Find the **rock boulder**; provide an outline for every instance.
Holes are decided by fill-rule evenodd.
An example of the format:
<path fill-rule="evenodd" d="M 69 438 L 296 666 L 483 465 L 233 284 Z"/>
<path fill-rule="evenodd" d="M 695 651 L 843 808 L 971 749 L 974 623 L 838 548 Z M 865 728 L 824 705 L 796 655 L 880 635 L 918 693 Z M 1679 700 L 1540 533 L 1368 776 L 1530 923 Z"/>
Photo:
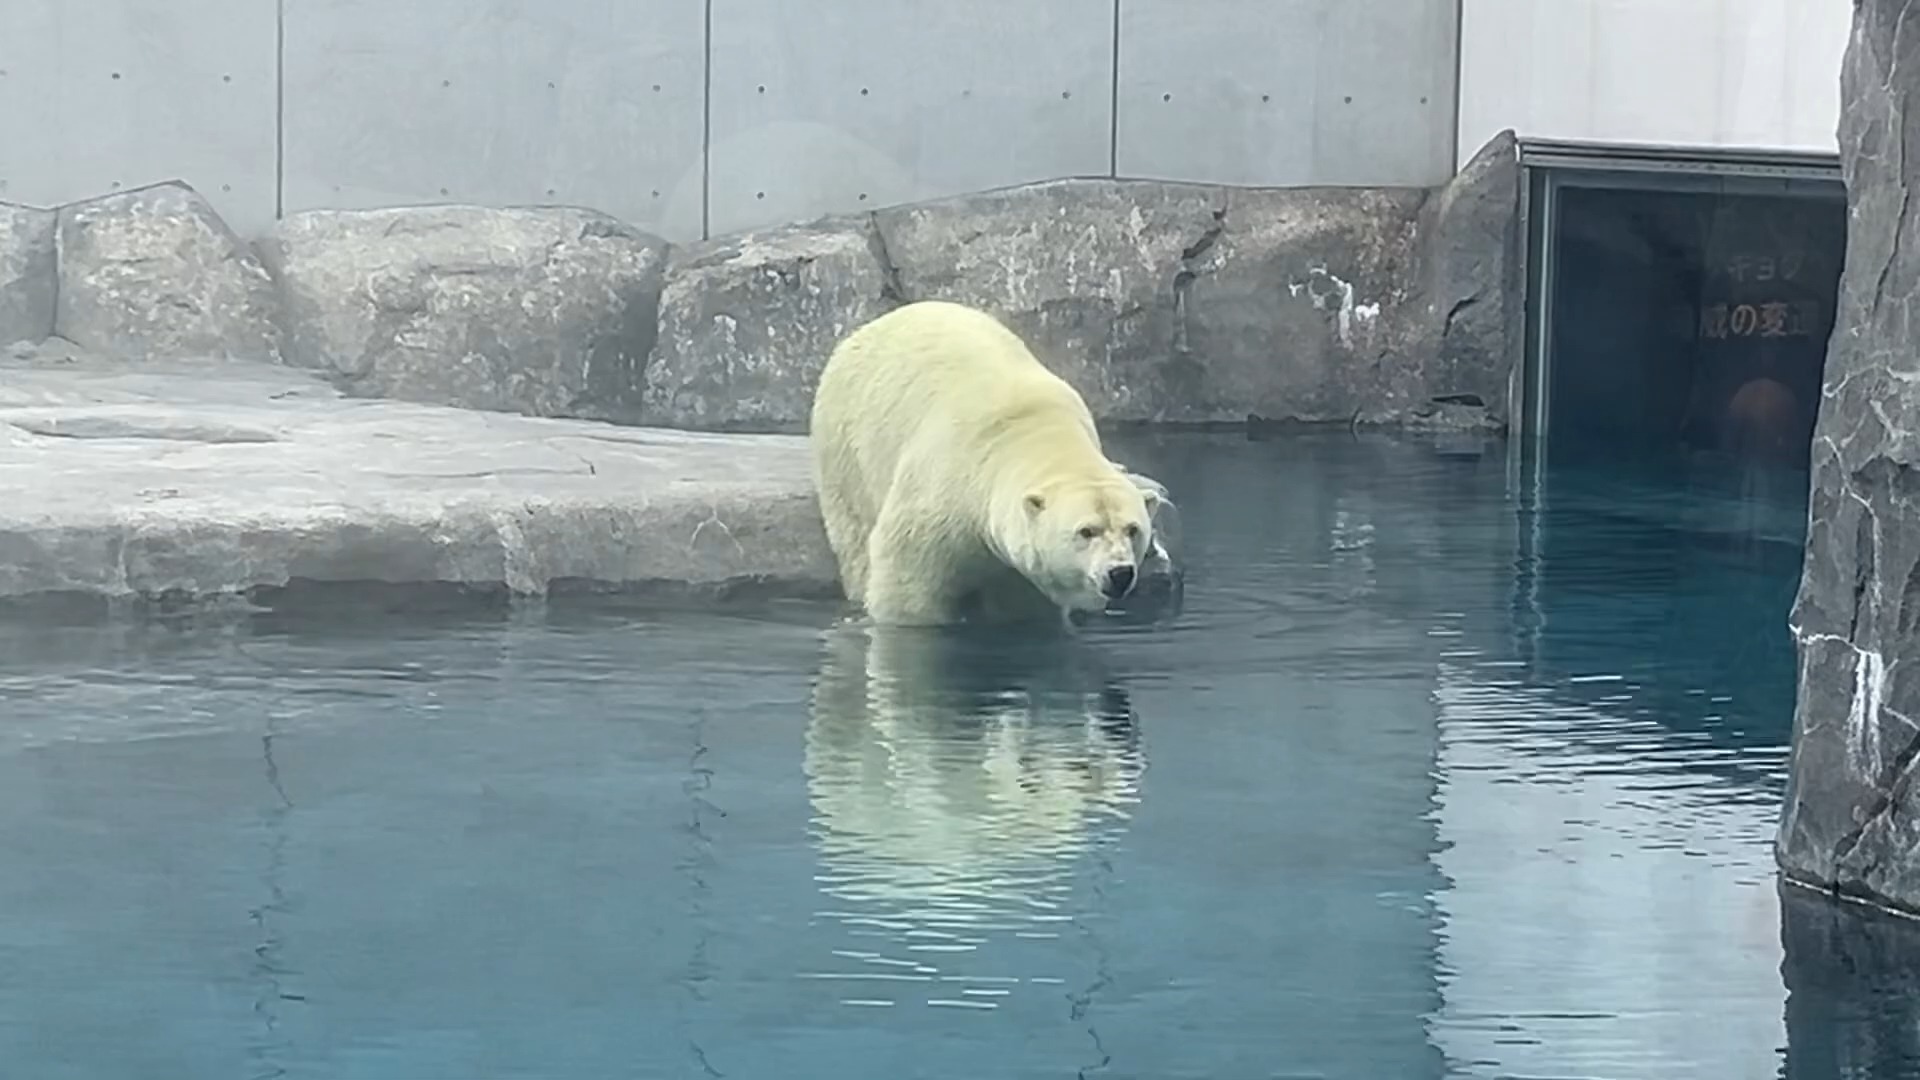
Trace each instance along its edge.
<path fill-rule="evenodd" d="M 1418 387 L 1415 393 L 1437 408 L 1425 410 L 1424 416 L 1442 416 L 1478 401 L 1481 417 L 1459 416 L 1462 424 L 1505 424 L 1515 376 L 1520 369 L 1525 321 L 1522 229 L 1519 213 L 1522 177 L 1516 137 L 1510 129 L 1497 135 L 1424 204 L 1418 228 L 1418 249 L 1423 263 L 1418 279 L 1425 291 L 1424 303 L 1409 310 L 1406 317 L 1417 324 Z"/>
<path fill-rule="evenodd" d="M 676 250 L 670 260 L 660 307 L 659 337 L 647 370 L 643 417 L 647 423 L 704 429 L 804 430 L 818 376 L 831 350 L 848 331 L 894 307 L 897 295 L 879 253 L 870 215 L 857 215 L 728 237 Z"/>
<path fill-rule="evenodd" d="M 1176 284 L 1190 255 L 1206 250 L 1220 230 L 1226 195 L 1216 187 L 1143 181 L 1065 180 L 972 194 L 879 211 L 876 217 L 884 248 L 907 300 L 948 299 L 992 311 L 1028 340 L 1039 356 L 1084 395 L 1097 417 L 1126 420 L 1168 419 L 1196 411 L 1186 404 L 1204 396 L 1208 373 L 1203 362 L 1176 350 Z"/>
<path fill-rule="evenodd" d="M 563 207 L 495 209 L 466 206 L 435 206 L 358 211 L 311 211 L 290 215 L 262 246 L 281 283 L 289 362 L 325 373 L 350 393 L 539 416 L 618 414 L 639 409 L 646 359 L 653 346 L 667 243 L 598 212 Z"/>
<path fill-rule="evenodd" d="M 1920 665 L 1920 353 L 1914 349 L 1911 328 L 1920 317 L 1920 210 L 1909 198 L 1920 177 L 1920 141 L 1909 145 L 1907 117 L 1920 115 L 1920 35 L 1902 34 L 1908 8 L 1895 0 L 1859 0 L 1843 65 L 1840 147 L 1849 208 L 1845 263 L 1812 454 L 1809 524 L 1802 579 L 1791 620 L 1798 647 L 1798 686 L 1790 776 L 1776 850 L 1781 869 L 1792 880 L 1894 908 L 1920 910 Z"/>
<path fill-rule="evenodd" d="M 195 359 L 277 361 L 280 357 L 274 284 L 263 264 L 198 194 L 184 183 L 169 182 L 66 206 L 58 212 L 55 333 L 85 349 L 107 355 L 156 361 Z"/>
<path fill-rule="evenodd" d="M 1419 320 L 1407 317 L 1424 301 L 1417 273 L 1416 220 L 1427 193 L 1416 189 L 1316 189 L 1234 190 L 1227 202 L 1221 228 L 1212 243 L 1190 257 L 1180 273 L 1178 334 L 1168 348 L 1202 377 L 1161 404 L 1160 418 L 1205 421 L 1244 419 L 1250 414 L 1265 420 L 1312 421 L 1391 420 L 1424 399 L 1422 375 L 1427 344 Z"/>
<path fill-rule="evenodd" d="M 53 333 L 57 287 L 56 246 L 57 212 L 0 202 L 0 346 L 22 341 L 38 342 Z"/>
<path fill-rule="evenodd" d="M 1041 358 L 1076 386 L 1101 420 L 1138 422 L 1351 421 L 1435 423 L 1465 414 L 1439 405 L 1471 405 L 1471 425 L 1503 425 L 1508 382 L 1519 353 L 1518 164 L 1510 133 L 1497 141 L 1444 189 L 1235 189 L 1151 181 L 1070 180 L 1030 185 L 880 211 L 875 220 L 904 298 L 957 300 L 995 312 L 1029 340 Z"/>

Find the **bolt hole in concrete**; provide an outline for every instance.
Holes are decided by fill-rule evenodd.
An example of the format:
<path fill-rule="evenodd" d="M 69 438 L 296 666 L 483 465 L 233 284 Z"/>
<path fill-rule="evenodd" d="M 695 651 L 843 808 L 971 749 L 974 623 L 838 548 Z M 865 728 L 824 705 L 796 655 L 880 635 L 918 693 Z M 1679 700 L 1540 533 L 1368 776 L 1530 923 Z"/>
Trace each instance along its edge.
<path fill-rule="evenodd" d="M 1783 1035 L 1780 933 L 1769 854 L 1794 691 L 1783 613 L 1794 587 L 1803 501 L 1747 499 L 1660 471 L 1555 473 L 1552 506 L 1516 509 L 1499 443 L 1336 433 L 1114 438 L 1114 455 L 1178 493 L 1188 581 L 1183 608 L 1160 619 L 1094 621 L 1078 637 L 866 630 L 829 602 L 753 600 L 679 609 L 561 586 L 544 607 L 514 606 L 497 594 L 300 585 L 255 594 L 252 609 L 97 623 L 73 613 L 0 623 L 0 928 L 0 1046 L 21 1076 L 132 1077 L 156 1060 L 190 1076 L 608 1076 L 1141 1077 L 1771 1077 Z"/>

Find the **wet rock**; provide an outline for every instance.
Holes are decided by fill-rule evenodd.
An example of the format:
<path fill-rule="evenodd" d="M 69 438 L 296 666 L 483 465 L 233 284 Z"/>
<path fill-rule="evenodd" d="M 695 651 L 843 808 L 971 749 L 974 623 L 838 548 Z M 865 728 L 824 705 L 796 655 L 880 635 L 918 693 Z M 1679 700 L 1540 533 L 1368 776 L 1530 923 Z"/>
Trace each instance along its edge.
<path fill-rule="evenodd" d="M 810 479 L 804 439 L 683 433 L 345 397 L 312 374 L 279 366 L 235 363 L 219 369 L 118 364 L 0 369 L 0 573 L 0 597 L 213 598 L 307 583 L 453 584 L 538 595 L 557 589 L 716 589 L 746 585 L 830 596 L 837 586 Z"/>
<path fill-rule="evenodd" d="M 619 414 L 639 410 L 646 359 L 653 345 L 667 243 L 595 211 L 566 208 L 493 209 L 467 206 L 436 206 L 359 211 L 308 211 L 285 218 L 262 247 L 281 284 L 290 363 L 324 372 L 352 394 L 543 416 Z"/>
<path fill-rule="evenodd" d="M 57 288 L 56 249 L 56 212 L 0 202 L 0 346 L 22 341 L 38 342 L 53 332 Z"/>
<path fill-rule="evenodd" d="M 1860 0 L 1844 62 L 1839 140 L 1849 208 L 1845 263 L 1813 448 L 1808 535 L 1801 584 L 1791 619 L 1798 648 L 1798 684 L 1793 749 L 1777 854 L 1783 873 L 1808 885 L 1920 912 L 1920 786 L 1913 781 L 1920 754 L 1920 439 L 1920 361 L 1910 337 L 1920 295 L 1920 212 L 1909 196 L 1920 179 L 1920 145 L 1907 145 L 1907 116 L 1920 115 L 1920 37 L 1900 33 L 1907 7 L 1892 0 Z"/>
<path fill-rule="evenodd" d="M 857 215 L 728 237 L 676 250 L 669 263 L 660 309 L 659 337 L 647 370 L 644 416 L 649 423 L 697 429 L 804 430 L 818 376 L 834 346 L 846 333 L 895 306 L 895 296 L 877 248 L 870 215 Z"/>
<path fill-rule="evenodd" d="M 1400 425 L 1408 430 L 1451 433 L 1497 433 L 1504 428 L 1504 420 L 1493 415 L 1486 402 L 1475 394 L 1450 394 L 1431 398 L 1406 410 Z"/>
<path fill-rule="evenodd" d="M 280 359 L 274 286 L 266 267 L 194 190 L 183 183 L 170 182 L 69 205 L 58 212 L 58 290 L 53 332 L 90 351 L 144 360 L 203 359 L 273 361 Z"/>
<path fill-rule="evenodd" d="M 1225 196 L 1218 187 L 1139 181 L 1065 180 L 968 195 L 880 211 L 875 220 L 904 297 L 911 300 L 940 299 L 966 303 L 995 313 L 1026 339 L 1040 358 L 1080 391 L 1096 415 L 1104 419 L 1163 419 L 1196 411 L 1186 403 L 1206 397 L 1206 365 L 1176 351 L 1176 281 L 1188 249 L 1203 250 L 1218 232 Z"/>

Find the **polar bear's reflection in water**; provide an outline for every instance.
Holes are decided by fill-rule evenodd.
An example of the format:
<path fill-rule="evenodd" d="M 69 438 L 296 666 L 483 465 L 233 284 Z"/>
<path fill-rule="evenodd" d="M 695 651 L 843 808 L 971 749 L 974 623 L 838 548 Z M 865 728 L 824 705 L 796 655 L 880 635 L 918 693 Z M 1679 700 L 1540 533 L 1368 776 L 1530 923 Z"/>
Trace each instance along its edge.
<path fill-rule="evenodd" d="M 930 978 L 944 953 L 968 953 L 995 937 L 1055 938 L 1072 923 L 1073 878 L 1090 860 L 1081 858 L 1122 827 L 1137 797 L 1144 767 L 1131 703 L 1100 667 L 1095 647 L 1069 633 L 1029 637 L 972 630 L 883 627 L 857 620 L 830 629 L 806 738 L 805 761 L 824 891 L 840 902 L 831 912 L 877 951 L 840 954 L 873 965 L 912 968 Z"/>

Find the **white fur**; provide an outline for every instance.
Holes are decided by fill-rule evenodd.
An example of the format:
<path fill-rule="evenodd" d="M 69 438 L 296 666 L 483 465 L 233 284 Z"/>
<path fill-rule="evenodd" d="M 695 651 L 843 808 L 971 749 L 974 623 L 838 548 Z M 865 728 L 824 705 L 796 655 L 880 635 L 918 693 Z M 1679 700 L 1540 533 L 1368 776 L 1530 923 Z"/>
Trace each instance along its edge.
<path fill-rule="evenodd" d="M 809 423 L 816 482 L 829 541 L 838 561 L 844 591 L 878 623 L 936 624 L 968 619 L 1003 621 L 1106 607 L 1102 584 L 1112 566 L 1137 566 L 1152 544 L 1149 492 L 1144 492 L 1104 455 L 1090 412 L 1075 389 L 1045 368 L 1015 333 L 987 313 L 944 301 L 923 301 L 898 308 L 856 329 L 836 347 L 821 376 Z"/>

